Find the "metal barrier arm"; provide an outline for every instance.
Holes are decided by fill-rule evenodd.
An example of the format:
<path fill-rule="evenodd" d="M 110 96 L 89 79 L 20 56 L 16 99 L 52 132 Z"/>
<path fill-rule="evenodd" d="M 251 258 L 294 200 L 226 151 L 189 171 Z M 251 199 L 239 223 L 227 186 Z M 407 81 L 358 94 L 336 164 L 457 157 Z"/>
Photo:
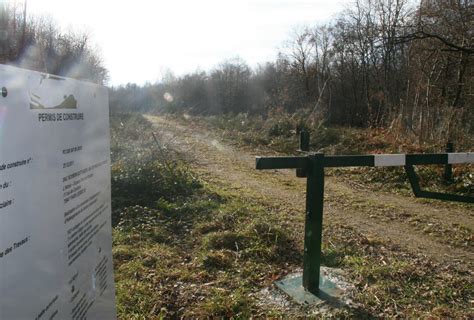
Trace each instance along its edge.
<path fill-rule="evenodd" d="M 430 154 L 388 154 L 366 155 L 356 155 L 324 156 L 324 167 L 358 167 L 362 166 L 377 167 L 394 166 L 417 165 L 442 164 L 453 164 L 474 163 L 474 152 L 468 152 L 466 153 L 452 153 Z M 307 167 L 307 156 L 296 156 L 294 157 L 256 157 L 256 165 L 257 169 L 282 169 L 303 168 Z"/>
<path fill-rule="evenodd" d="M 296 157 L 256 157 L 256 169 L 262 170 L 263 169 L 289 169 L 306 168 L 308 163 L 308 156 L 298 156 Z"/>
<path fill-rule="evenodd" d="M 413 167 L 415 165 L 429 165 L 433 164 L 448 165 L 466 163 L 474 163 L 474 152 L 466 153 L 423 154 L 391 154 L 369 155 L 341 156 L 324 156 L 322 160 L 324 167 L 375 167 L 398 166 L 404 166 L 415 197 L 419 197 L 451 201 L 474 203 L 474 197 L 426 191 L 422 190 L 419 184 L 419 179 Z M 296 157 L 269 157 L 265 158 L 257 157 L 256 164 L 257 169 L 301 169 L 306 171 L 308 167 L 308 157 L 300 156 Z M 306 175 L 299 175 L 304 178 Z"/>
<path fill-rule="evenodd" d="M 362 156 L 334 156 L 326 157 L 325 162 L 325 167 L 360 166 L 371 166 L 375 167 L 388 166 L 404 166 L 415 197 L 435 199 L 460 202 L 474 203 L 474 197 L 464 196 L 452 194 L 427 191 L 422 190 L 419 184 L 419 179 L 414 169 L 413 165 L 424 165 L 435 164 L 448 165 L 466 163 L 474 163 L 474 153 L 446 153 L 444 154 L 405 154 Z"/>

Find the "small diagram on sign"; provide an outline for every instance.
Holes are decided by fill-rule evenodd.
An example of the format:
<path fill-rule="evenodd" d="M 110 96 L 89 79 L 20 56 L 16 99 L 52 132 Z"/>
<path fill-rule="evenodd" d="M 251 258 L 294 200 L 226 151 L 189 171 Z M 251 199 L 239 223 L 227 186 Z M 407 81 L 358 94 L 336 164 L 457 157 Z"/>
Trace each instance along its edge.
<path fill-rule="evenodd" d="M 58 95 L 52 95 L 46 90 L 51 86 L 54 81 L 55 84 L 59 80 L 64 80 L 61 78 L 49 75 L 44 75 L 41 79 L 38 86 L 29 92 L 30 104 L 30 109 L 77 109 L 77 101 L 74 95 L 70 93 L 66 93 Z"/>
<path fill-rule="evenodd" d="M 30 93 L 30 109 L 77 109 L 77 101 L 74 96 L 73 94 L 63 96 L 63 100 L 57 105 L 49 106 L 43 103 L 42 104 L 41 98 L 40 96 L 34 93 Z"/>

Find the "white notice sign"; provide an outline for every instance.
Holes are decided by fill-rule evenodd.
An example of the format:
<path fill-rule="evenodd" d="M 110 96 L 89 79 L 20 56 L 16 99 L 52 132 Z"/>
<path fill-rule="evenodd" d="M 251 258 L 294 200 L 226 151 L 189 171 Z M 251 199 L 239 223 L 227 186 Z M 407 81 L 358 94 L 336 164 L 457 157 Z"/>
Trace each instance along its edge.
<path fill-rule="evenodd" d="M 116 315 L 111 246 L 111 208 L 108 95 L 107 89 L 97 85 L 0 65 L 0 316 L 0 320 L 31 319 L 114 319 Z"/>

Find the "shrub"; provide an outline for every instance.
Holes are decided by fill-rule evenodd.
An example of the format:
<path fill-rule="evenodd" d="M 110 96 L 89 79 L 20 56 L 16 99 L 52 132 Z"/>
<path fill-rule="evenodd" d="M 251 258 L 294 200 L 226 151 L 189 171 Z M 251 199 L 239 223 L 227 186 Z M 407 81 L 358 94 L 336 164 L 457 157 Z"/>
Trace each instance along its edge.
<path fill-rule="evenodd" d="M 111 114 L 111 131 L 112 137 L 111 142 L 112 160 L 111 177 L 113 220 L 115 225 L 122 218 L 118 215 L 123 208 L 137 205 L 145 207 L 154 207 L 159 199 L 171 201 L 192 195 L 201 186 L 197 179 L 192 175 L 185 164 L 176 159 L 176 155 L 171 150 L 162 150 L 155 142 L 151 125 L 143 116 L 135 114 Z"/>

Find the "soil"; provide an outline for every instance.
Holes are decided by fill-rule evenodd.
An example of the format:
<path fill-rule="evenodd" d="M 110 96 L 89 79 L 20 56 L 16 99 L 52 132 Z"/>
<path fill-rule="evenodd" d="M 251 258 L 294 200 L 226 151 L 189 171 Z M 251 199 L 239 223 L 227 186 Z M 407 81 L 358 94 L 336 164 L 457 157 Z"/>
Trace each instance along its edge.
<path fill-rule="evenodd" d="M 380 239 L 390 242 L 411 253 L 424 255 L 435 262 L 454 261 L 463 264 L 472 270 L 474 265 L 474 205 L 419 199 L 400 194 L 374 190 L 366 185 L 328 174 L 325 179 L 324 226 L 341 225 L 353 228 L 370 239 Z M 253 197 L 266 204 L 269 209 L 269 214 L 284 215 L 288 224 L 294 225 L 294 230 L 303 240 L 303 234 L 306 179 L 296 177 L 294 170 L 274 170 L 256 171 L 255 166 L 255 157 L 273 153 L 263 148 L 257 150 L 239 147 L 228 141 L 224 141 L 218 134 L 191 121 L 149 115 L 145 117 L 153 123 L 155 130 L 164 146 L 169 145 L 178 150 L 187 158 L 201 175 L 202 180 L 222 183 L 238 190 L 247 197 Z"/>

